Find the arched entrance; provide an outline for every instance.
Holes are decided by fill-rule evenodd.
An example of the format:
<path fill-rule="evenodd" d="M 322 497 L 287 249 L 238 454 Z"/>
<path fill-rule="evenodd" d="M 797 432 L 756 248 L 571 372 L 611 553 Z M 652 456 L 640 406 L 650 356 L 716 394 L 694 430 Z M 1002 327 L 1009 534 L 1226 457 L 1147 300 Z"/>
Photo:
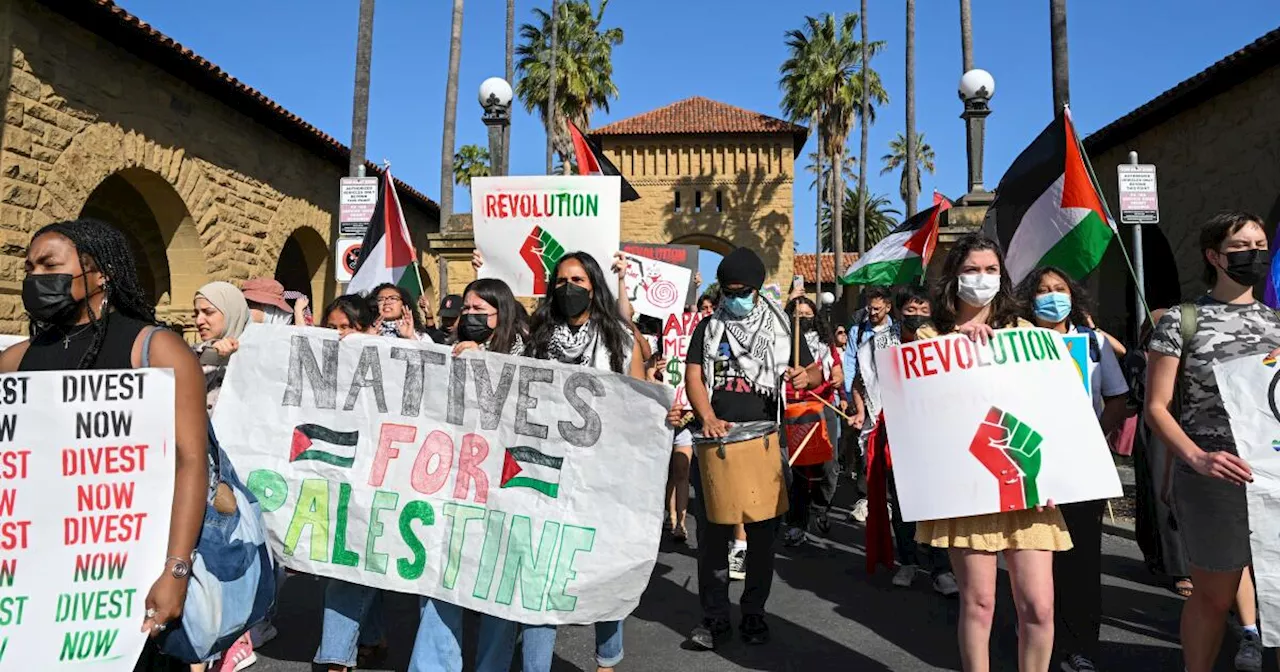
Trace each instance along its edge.
<path fill-rule="evenodd" d="M 115 226 L 127 235 L 136 259 L 141 283 L 163 320 L 189 322 L 190 300 L 207 278 L 204 252 L 189 211 L 171 184 L 158 174 L 142 168 L 128 168 L 109 175 L 92 191 L 82 207 L 80 216 L 97 218 Z"/>
<path fill-rule="evenodd" d="M 1149 306 L 1153 310 L 1174 306 L 1181 301 L 1181 284 L 1177 266 L 1177 262 L 1169 242 L 1163 231 L 1158 226 L 1144 226 L 1143 233 L 1144 295 Z M 1129 315 L 1142 315 L 1142 307 L 1136 305 L 1136 298 L 1133 294 L 1133 282 L 1130 278 L 1126 295 L 1126 307 Z M 1125 230 L 1126 236 L 1131 236 L 1131 231 Z M 1133 325 L 1129 324 L 1131 334 Z"/>
<path fill-rule="evenodd" d="M 290 290 L 299 292 L 306 296 L 313 306 L 313 312 L 317 314 L 323 309 L 323 304 L 326 300 L 326 274 L 330 252 L 321 235 L 309 227 L 300 227 L 291 234 L 282 247 L 276 266 L 275 279 L 283 285 L 286 291 Z"/>
<path fill-rule="evenodd" d="M 716 273 L 720 260 L 737 246 L 720 237 L 707 234 L 689 234 L 673 239 L 670 244 L 695 245 L 700 248 L 698 269 L 702 280 L 696 296 L 689 297 L 688 302 L 694 304 L 708 287 L 716 283 Z"/>

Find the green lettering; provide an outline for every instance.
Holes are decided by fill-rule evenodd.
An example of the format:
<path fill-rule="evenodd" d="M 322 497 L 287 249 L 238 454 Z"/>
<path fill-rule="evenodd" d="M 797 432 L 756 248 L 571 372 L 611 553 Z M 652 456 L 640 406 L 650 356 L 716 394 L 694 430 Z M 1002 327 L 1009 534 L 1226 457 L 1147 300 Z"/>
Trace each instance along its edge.
<path fill-rule="evenodd" d="M 996 364 L 1001 365 L 1005 364 L 1008 358 L 1008 354 L 1005 349 L 1005 345 L 1002 339 L 997 337 L 990 340 L 987 346 L 992 355 L 992 359 Z M 979 345 L 977 349 L 982 350 L 983 346 Z"/>
<path fill-rule="evenodd" d="M 288 486 L 284 478 L 278 473 L 269 469 L 258 469 L 251 473 L 246 484 L 247 489 L 256 497 L 263 513 L 270 513 L 279 509 L 286 502 L 288 491 Z"/>
<path fill-rule="evenodd" d="M 336 524 L 334 534 L 334 541 L 332 562 L 336 565 L 354 567 L 358 565 L 359 557 L 357 553 L 348 549 L 346 542 L 350 500 L 352 491 L 350 483 L 342 482 L 339 486 L 339 495 Z"/>
<path fill-rule="evenodd" d="M 92 658 L 103 658 L 109 654 L 118 634 L 119 630 L 102 630 L 98 631 L 72 632 L 65 633 L 62 649 L 59 655 L 59 660 L 84 660 Z"/>
<path fill-rule="evenodd" d="M 523 608 L 540 612 L 548 579 L 551 559 L 559 532 L 560 524 L 549 521 L 544 523 L 536 557 L 531 546 L 531 523 L 529 517 L 516 515 L 512 518 L 502 576 L 496 599 L 499 604 L 511 605 L 517 579 L 519 579 Z"/>
<path fill-rule="evenodd" d="M 401 578 L 407 580 L 418 580 L 424 572 L 427 559 L 424 546 L 419 538 L 414 534 L 411 523 L 416 520 L 427 526 L 434 525 L 434 511 L 429 503 L 421 500 L 414 500 L 407 503 L 401 513 L 399 520 L 399 531 L 405 543 L 413 554 L 413 561 L 403 558 L 397 559 L 397 571 Z"/>
<path fill-rule="evenodd" d="M 599 198 L 598 194 L 589 194 L 587 196 L 586 203 L 587 215 L 593 217 L 598 216 L 599 208 L 598 202 Z"/>
<path fill-rule="evenodd" d="M 461 563 L 461 555 L 465 540 L 466 526 L 468 522 L 485 517 L 485 511 L 483 507 L 464 505 L 453 502 L 449 502 L 444 505 L 444 515 L 452 521 L 449 539 L 448 554 L 441 584 L 445 589 L 452 589 L 456 583 Z"/>
<path fill-rule="evenodd" d="M 564 611 L 569 612 L 575 610 L 577 597 L 566 593 L 567 583 L 577 577 L 572 566 L 577 552 L 582 551 L 590 552 L 593 547 L 595 529 L 564 524 L 556 561 L 547 598 L 547 610 Z"/>
<path fill-rule="evenodd" d="M 1017 347 L 1012 348 L 1015 355 L 1015 361 L 1020 362 L 1024 360 L 1030 361 L 1027 345 L 1026 335 L 1026 331 L 1018 331 L 1016 335 L 1021 345 L 1021 349 L 1020 353 Z M 1012 341 L 1014 334 L 1010 332 L 1009 339 Z"/>
<path fill-rule="evenodd" d="M 305 528 L 311 526 L 311 536 L 309 554 L 311 560 L 321 562 L 325 561 L 330 557 L 328 551 L 329 527 L 329 483 L 322 479 L 304 479 L 301 485 L 299 499 L 284 538 L 283 549 L 285 554 L 292 556 Z"/>
<path fill-rule="evenodd" d="M 495 572 L 505 520 L 505 512 L 491 510 L 487 512 L 486 529 L 473 596 L 480 599 L 488 599 L 491 587 L 492 579 Z"/>
<path fill-rule="evenodd" d="M 384 553 L 375 552 L 376 540 L 384 534 L 384 526 L 378 519 L 381 511 L 395 509 L 398 504 L 399 493 L 377 490 L 374 495 L 369 515 L 368 536 L 366 548 L 366 570 L 385 575 L 387 569 L 388 555 Z"/>
<path fill-rule="evenodd" d="M 1029 359 L 1034 359 L 1038 361 L 1044 359 L 1044 334 L 1040 332 L 1032 332 L 1027 342 L 1027 347 L 1029 355 Z"/>
<path fill-rule="evenodd" d="M 1044 333 L 1040 334 L 1040 335 L 1044 345 L 1045 355 L 1045 359 L 1060 360 L 1061 358 L 1061 354 L 1057 347 L 1057 342 L 1051 335 Z M 1088 343 L 1086 343 L 1086 347 L 1088 347 Z"/>
<path fill-rule="evenodd" d="M 0 661 L 3 661 L 4 656 L 7 650 L 7 646 L 9 639 L 6 635 L 3 639 L 0 639 Z"/>

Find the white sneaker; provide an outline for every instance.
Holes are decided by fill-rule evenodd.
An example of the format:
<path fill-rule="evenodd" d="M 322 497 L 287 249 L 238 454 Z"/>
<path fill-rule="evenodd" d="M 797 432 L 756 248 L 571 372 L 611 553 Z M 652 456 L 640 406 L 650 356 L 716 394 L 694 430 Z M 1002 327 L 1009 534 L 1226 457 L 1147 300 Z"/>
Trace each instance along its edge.
<path fill-rule="evenodd" d="M 1235 669 L 1240 672 L 1262 672 L 1263 654 L 1259 635 L 1244 631 L 1242 635 L 1238 651 L 1234 660 Z"/>
<path fill-rule="evenodd" d="M 952 572 L 945 572 L 933 578 L 933 587 L 936 592 L 946 597 L 952 597 L 959 594 L 959 590 L 957 582 Z"/>
<path fill-rule="evenodd" d="M 852 517 L 859 523 L 865 523 L 868 515 L 868 502 L 866 498 L 860 498 L 855 504 L 851 513 Z"/>
<path fill-rule="evenodd" d="M 892 580 L 892 585 L 898 587 L 910 587 L 914 581 L 917 571 L 917 565 L 904 565 L 899 567 Z"/>
<path fill-rule="evenodd" d="M 728 556 L 729 564 L 729 577 L 731 581 L 735 581 L 744 580 L 746 576 L 745 567 L 746 548 L 730 549 Z"/>
<path fill-rule="evenodd" d="M 251 628 L 249 632 L 252 643 L 255 648 L 260 648 L 277 637 L 278 631 L 274 625 L 269 621 L 263 621 Z"/>

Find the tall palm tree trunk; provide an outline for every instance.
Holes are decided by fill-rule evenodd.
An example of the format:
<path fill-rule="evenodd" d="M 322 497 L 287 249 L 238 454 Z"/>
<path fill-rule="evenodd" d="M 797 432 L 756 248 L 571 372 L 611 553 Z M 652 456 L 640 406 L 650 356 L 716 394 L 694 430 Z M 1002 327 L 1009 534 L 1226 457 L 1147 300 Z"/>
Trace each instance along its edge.
<path fill-rule="evenodd" d="M 441 152 L 440 195 L 440 230 L 446 229 L 453 207 L 453 165 L 455 150 L 456 122 L 459 69 L 460 65 L 463 13 L 464 0 L 454 0 L 453 5 L 450 46 Z"/>
<path fill-rule="evenodd" d="M 860 255 L 866 252 L 866 219 L 867 195 L 866 188 L 869 134 L 868 122 L 870 111 L 869 62 L 869 42 L 867 20 L 868 0 L 861 0 L 861 73 L 862 95 L 860 121 L 859 200 L 859 209 L 857 223 L 857 246 Z"/>
<path fill-rule="evenodd" d="M 1064 106 L 1069 105 L 1069 76 L 1067 26 L 1067 13 L 1066 0 L 1050 0 L 1051 55 L 1054 110 L 1055 117 L 1062 114 Z"/>
<path fill-rule="evenodd" d="M 507 0 L 506 27 L 505 72 L 505 79 L 514 89 L 515 85 L 514 74 L 514 46 L 515 24 L 515 0 Z M 510 167 L 509 158 L 511 153 L 510 146 L 510 138 L 511 130 L 510 119 L 504 129 L 502 171 L 503 176 L 509 174 Z"/>
<path fill-rule="evenodd" d="M 917 143 L 915 119 L 915 71 L 915 0 L 906 0 L 906 34 L 905 38 L 906 54 L 905 72 L 906 84 L 905 102 L 906 112 L 906 167 L 905 167 L 907 182 L 906 217 L 915 216 L 919 197 L 917 155 Z"/>
<path fill-rule="evenodd" d="M 843 274 L 843 255 L 844 249 L 843 236 L 844 232 L 842 215 L 844 191 L 843 182 L 843 147 L 835 147 L 832 152 L 829 193 L 832 200 L 832 224 L 831 229 L 833 238 L 834 266 L 835 279 L 834 288 L 834 294 L 837 301 L 841 300 L 843 286 L 839 279 Z"/>
<path fill-rule="evenodd" d="M 351 143 L 351 153 L 349 161 L 349 176 L 358 176 L 359 167 L 365 163 L 371 76 L 371 65 L 374 11 L 375 0 L 361 0 L 359 7 L 355 78 L 354 86 Z"/>
<path fill-rule="evenodd" d="M 824 181 L 821 179 L 824 162 L 824 147 L 821 128 L 817 117 L 815 115 L 814 126 L 817 131 L 816 135 L 818 150 L 816 202 L 816 214 L 815 225 L 816 241 L 815 246 L 816 250 L 815 263 L 815 298 L 820 301 L 822 288 L 821 265 L 821 257 L 823 250 L 822 230 L 820 222 L 822 214 L 823 196 L 825 189 Z"/>
<path fill-rule="evenodd" d="M 556 128 L 556 86 L 557 74 L 556 55 L 558 48 L 558 41 L 559 5 L 558 0 L 552 0 L 551 18 L 551 51 L 549 67 L 549 78 L 547 112 L 545 119 L 546 127 L 546 172 L 549 176 L 553 173 L 554 140 Z"/>
<path fill-rule="evenodd" d="M 971 16 L 971 7 L 970 0 L 960 0 L 961 41 L 962 51 L 962 74 L 974 69 L 973 54 Z"/>

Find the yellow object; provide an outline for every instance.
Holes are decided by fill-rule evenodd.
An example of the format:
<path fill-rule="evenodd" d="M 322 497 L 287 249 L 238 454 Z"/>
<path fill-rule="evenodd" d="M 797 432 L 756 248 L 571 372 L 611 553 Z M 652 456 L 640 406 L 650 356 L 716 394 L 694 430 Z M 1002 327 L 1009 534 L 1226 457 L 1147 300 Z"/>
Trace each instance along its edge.
<path fill-rule="evenodd" d="M 958 518 L 917 522 L 916 541 L 940 548 L 965 548 L 987 552 L 998 552 L 1006 550 L 1033 550 L 1062 551 L 1071 550 L 1073 543 L 1060 511 L 1056 509 L 1005 512 Z"/>
<path fill-rule="evenodd" d="M 708 521 L 718 524 L 734 524 L 758 522 L 779 517 L 788 511 L 788 502 L 778 435 L 774 433 L 759 438 L 732 444 L 704 443 L 695 445 Z"/>

